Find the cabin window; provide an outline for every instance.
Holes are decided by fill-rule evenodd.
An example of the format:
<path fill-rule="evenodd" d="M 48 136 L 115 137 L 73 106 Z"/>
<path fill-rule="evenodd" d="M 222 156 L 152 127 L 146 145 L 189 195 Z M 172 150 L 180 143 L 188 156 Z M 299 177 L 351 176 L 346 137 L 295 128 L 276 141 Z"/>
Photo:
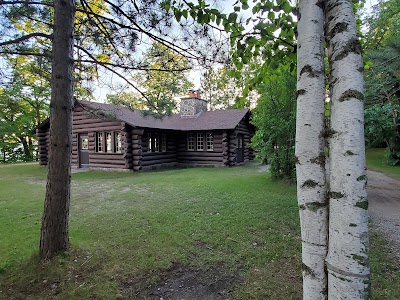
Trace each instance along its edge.
<path fill-rule="evenodd" d="M 89 142 L 87 137 L 81 137 L 81 150 L 88 150 L 89 148 Z"/>
<path fill-rule="evenodd" d="M 96 132 L 96 152 L 117 153 L 122 153 L 122 136 L 121 132 Z"/>
<path fill-rule="evenodd" d="M 156 133 L 154 135 L 154 152 L 159 152 L 160 150 L 160 144 L 159 135 L 160 134 Z"/>
<path fill-rule="evenodd" d="M 213 133 L 206 133 L 206 139 L 207 151 L 213 151 Z"/>
<path fill-rule="evenodd" d="M 112 144 L 112 133 L 110 132 L 105 132 L 106 144 L 106 152 L 110 152 L 114 151 L 111 149 L 113 149 Z"/>
<path fill-rule="evenodd" d="M 117 153 L 121 153 L 122 151 L 122 142 L 121 133 L 119 132 L 114 132 L 114 152 Z"/>
<path fill-rule="evenodd" d="M 161 146 L 162 152 L 166 152 L 167 150 L 167 142 L 166 135 L 164 132 L 162 135 Z"/>
<path fill-rule="evenodd" d="M 243 140 L 241 135 L 239 136 L 237 136 L 237 148 L 239 149 L 243 148 Z"/>
<path fill-rule="evenodd" d="M 195 147 L 195 145 L 194 134 L 192 133 L 188 133 L 187 136 L 187 150 L 192 151 L 194 151 Z"/>
<path fill-rule="evenodd" d="M 103 132 L 97 132 L 96 135 L 96 152 L 103 152 Z"/>
<path fill-rule="evenodd" d="M 152 144 L 153 140 L 152 142 L 152 137 L 151 133 L 148 133 L 147 135 L 148 151 L 148 152 L 152 152 Z"/>
<path fill-rule="evenodd" d="M 197 151 L 203 151 L 204 149 L 204 137 L 203 133 L 197 133 L 197 148 L 196 146 Z"/>

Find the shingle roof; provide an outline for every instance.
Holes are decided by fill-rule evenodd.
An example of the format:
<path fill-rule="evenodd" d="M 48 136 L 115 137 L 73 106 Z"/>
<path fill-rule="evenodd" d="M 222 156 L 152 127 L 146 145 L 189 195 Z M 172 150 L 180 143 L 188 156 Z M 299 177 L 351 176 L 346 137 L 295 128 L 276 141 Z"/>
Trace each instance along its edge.
<path fill-rule="evenodd" d="M 221 130 L 234 129 L 238 124 L 246 115 L 249 111 L 249 109 L 233 109 L 209 111 L 202 112 L 198 117 L 182 117 L 178 114 L 163 117 L 162 120 L 151 115 L 146 115 L 143 111 L 137 110 L 132 110 L 126 107 L 109 104 L 85 101 L 77 101 L 77 103 L 87 108 L 103 112 L 105 115 L 109 114 L 115 118 L 124 122 L 132 126 L 161 129 L 168 129 L 185 131 L 208 130 L 218 129 Z"/>

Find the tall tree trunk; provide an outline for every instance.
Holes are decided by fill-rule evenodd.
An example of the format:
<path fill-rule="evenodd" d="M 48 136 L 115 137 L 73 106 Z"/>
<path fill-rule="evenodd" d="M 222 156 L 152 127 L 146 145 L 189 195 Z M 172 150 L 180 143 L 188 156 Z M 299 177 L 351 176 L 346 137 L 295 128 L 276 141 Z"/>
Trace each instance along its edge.
<path fill-rule="evenodd" d="M 324 65 L 324 12 L 322 3 L 318 0 L 300 0 L 299 5 L 300 12 L 298 26 L 298 59 L 297 107 L 296 138 L 296 153 L 297 161 L 296 165 L 298 201 L 300 213 L 302 244 L 303 286 L 303 299 L 311 300 L 316 299 L 325 299 L 327 294 L 327 278 L 325 268 L 325 260 L 327 252 L 327 203 L 324 146 L 324 104 L 325 88 Z"/>
<path fill-rule="evenodd" d="M 42 259 L 46 259 L 50 258 L 56 254 L 67 250 L 69 246 L 68 224 L 70 197 L 70 175 L 72 128 L 73 90 L 73 33 L 75 10 L 75 0 L 56 0 L 54 3 L 54 22 L 52 68 L 52 81 L 50 111 L 50 135 L 49 150 L 48 173 L 44 211 L 42 222 L 39 254 Z"/>
<path fill-rule="evenodd" d="M 21 143 L 23 146 L 24 155 L 26 160 L 30 160 L 32 157 L 31 151 L 29 150 L 31 150 L 28 144 L 26 137 L 19 137 L 19 139 Z"/>
<path fill-rule="evenodd" d="M 329 237 L 329 250 L 327 258 L 328 282 L 328 299 L 369 299 L 369 281 L 368 242 L 368 206 L 366 186 L 363 104 L 363 64 L 361 54 L 361 47 L 358 38 L 351 0 L 326 0 L 326 37 L 328 49 L 328 58 L 331 72 L 330 83 L 332 95 L 331 102 L 330 176 Z"/>

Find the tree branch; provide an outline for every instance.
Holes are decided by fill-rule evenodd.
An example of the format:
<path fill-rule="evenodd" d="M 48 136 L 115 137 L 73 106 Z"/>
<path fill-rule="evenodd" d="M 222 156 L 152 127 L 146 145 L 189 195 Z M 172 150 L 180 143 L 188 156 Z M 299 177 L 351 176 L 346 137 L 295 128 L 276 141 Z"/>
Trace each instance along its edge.
<path fill-rule="evenodd" d="M 51 54 L 47 53 L 30 52 L 26 51 L 21 52 L 17 51 L 5 50 L 0 50 L 0 54 L 18 55 L 30 56 L 45 57 L 51 58 Z"/>
<path fill-rule="evenodd" d="M 15 1 L 0 1 L 0 5 L 16 5 L 20 4 L 29 5 L 41 5 L 50 7 L 54 7 L 53 3 L 49 2 L 33 1 L 21 0 L 17 0 Z"/>
<path fill-rule="evenodd" d="M 169 72 L 178 72 L 187 71 L 191 69 L 190 67 L 186 68 L 174 69 L 163 69 L 147 68 L 143 66 L 129 66 L 111 63 L 105 62 L 100 61 L 95 58 L 91 53 L 81 46 L 76 45 L 74 46 L 83 52 L 91 58 L 91 60 L 82 59 L 78 60 L 73 60 L 76 62 L 93 63 L 98 64 L 102 66 L 106 65 L 112 67 L 116 67 L 127 70 L 150 71 Z"/>
<path fill-rule="evenodd" d="M 52 35 L 41 33 L 30 33 L 32 34 L 25 35 L 13 40 L 11 40 L 0 43 L 0 46 L 4 46 L 12 44 L 17 44 L 23 41 L 28 40 L 33 37 L 42 37 L 50 39 L 52 39 Z"/>

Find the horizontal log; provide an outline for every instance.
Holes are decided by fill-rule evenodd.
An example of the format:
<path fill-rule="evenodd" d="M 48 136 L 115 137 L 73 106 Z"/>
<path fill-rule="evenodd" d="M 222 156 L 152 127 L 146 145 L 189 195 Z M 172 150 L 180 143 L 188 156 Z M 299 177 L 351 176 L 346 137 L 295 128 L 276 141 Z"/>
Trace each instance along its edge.
<path fill-rule="evenodd" d="M 222 162 L 223 157 L 198 157 L 194 158 L 186 157 L 178 157 L 178 162 L 183 161 L 187 162 L 187 161 L 191 162 L 204 161 L 218 162 Z"/>
<path fill-rule="evenodd" d="M 131 131 L 132 134 L 139 135 L 143 135 L 144 131 L 144 129 L 142 128 L 133 128 Z"/>
<path fill-rule="evenodd" d="M 120 122 L 111 120 L 109 119 L 105 119 L 89 118 L 85 118 L 87 119 L 73 120 L 73 125 L 76 126 L 80 126 L 90 124 L 96 124 L 96 126 L 100 126 L 101 123 L 108 124 L 104 126 L 107 126 L 114 125 L 119 127 L 121 130 L 121 126 L 122 127 Z"/>
<path fill-rule="evenodd" d="M 125 165 L 125 160 L 121 160 L 103 159 L 93 159 L 91 156 L 89 160 L 90 165 L 93 164 L 106 164 L 121 165 Z"/>
<path fill-rule="evenodd" d="M 123 154 L 123 158 L 126 159 L 124 160 L 131 159 L 133 155 L 132 154 L 131 152 L 126 152 Z"/>
<path fill-rule="evenodd" d="M 160 160 L 155 160 L 143 161 L 142 164 L 143 168 L 145 166 L 157 165 L 169 163 L 173 163 L 177 161 L 173 159 L 158 159 Z"/>
<path fill-rule="evenodd" d="M 141 135 L 133 134 L 132 133 L 132 138 L 133 140 L 137 140 L 142 139 L 142 136 Z"/>
<path fill-rule="evenodd" d="M 188 152 L 184 152 L 178 153 L 179 158 L 180 157 L 189 157 L 195 159 L 198 157 L 222 157 L 222 153 L 220 152 L 200 152 L 196 151 L 190 152 L 192 151 L 186 151 Z"/>
<path fill-rule="evenodd" d="M 90 162 L 89 167 L 100 168 L 112 168 L 121 169 L 125 169 L 125 165 L 112 164 L 96 163 L 91 163 Z"/>
<path fill-rule="evenodd" d="M 140 166 L 133 166 L 133 170 L 135 171 L 139 171 L 143 168 Z"/>
<path fill-rule="evenodd" d="M 133 154 L 135 156 L 141 156 L 143 152 L 142 151 L 141 149 L 135 149 L 133 150 L 132 150 L 131 154 Z"/>
<path fill-rule="evenodd" d="M 141 166 L 142 165 L 142 161 L 140 160 L 134 160 L 133 159 L 132 164 L 134 167 L 137 166 Z"/>
<path fill-rule="evenodd" d="M 120 160 L 122 161 L 124 159 L 123 156 L 125 154 L 121 153 L 108 153 L 97 152 L 90 154 L 90 159 L 101 159 L 116 160 Z"/>
<path fill-rule="evenodd" d="M 176 160 L 176 154 L 163 154 L 148 156 L 144 153 L 142 157 L 143 162 L 148 161 L 152 161 L 168 159 L 171 160 Z"/>
<path fill-rule="evenodd" d="M 118 126 L 100 127 L 96 127 L 90 126 L 92 127 L 79 128 L 75 128 L 73 129 L 73 133 L 84 133 L 93 132 L 94 135 L 94 132 L 106 132 L 119 131 L 119 130 Z"/>
<path fill-rule="evenodd" d="M 157 156 L 161 154 L 164 155 L 172 154 L 176 154 L 176 152 L 170 151 L 160 152 L 162 151 L 156 152 L 148 152 L 143 151 L 143 156 Z"/>

